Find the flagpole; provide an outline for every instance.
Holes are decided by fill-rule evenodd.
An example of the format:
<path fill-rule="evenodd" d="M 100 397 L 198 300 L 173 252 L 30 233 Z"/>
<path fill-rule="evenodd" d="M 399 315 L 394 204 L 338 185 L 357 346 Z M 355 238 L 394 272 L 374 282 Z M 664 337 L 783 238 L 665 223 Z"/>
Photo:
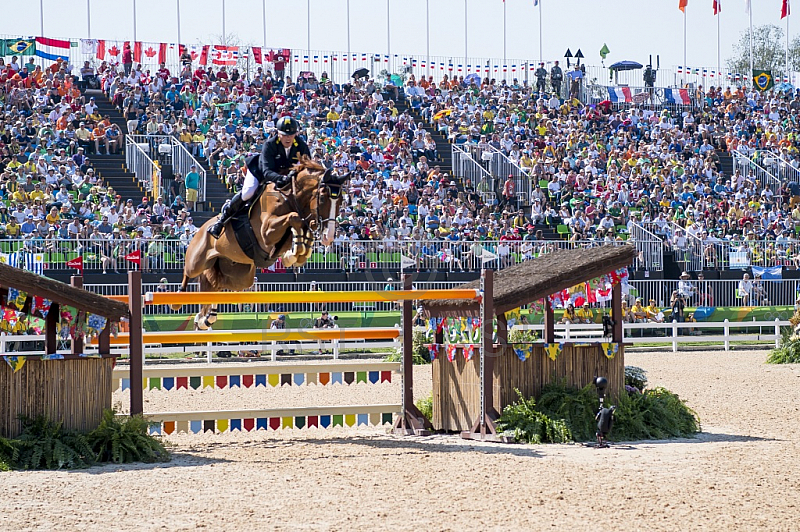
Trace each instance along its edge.
<path fill-rule="evenodd" d="M 351 57 L 350 28 L 350 0 L 347 0 L 347 53 L 347 57 Z"/>
<path fill-rule="evenodd" d="M 683 11 L 684 17 L 684 56 L 684 86 L 686 82 L 686 75 L 685 72 L 687 63 L 688 65 L 687 58 L 687 23 L 686 8 L 685 6 Z"/>
<path fill-rule="evenodd" d="M 44 15 L 43 4 L 43 0 L 40 0 L 40 36 L 44 37 Z"/>
<path fill-rule="evenodd" d="M 503 0 L 503 64 L 505 65 L 507 60 L 506 55 L 506 4 L 505 0 Z"/>
<path fill-rule="evenodd" d="M 426 0 L 426 60 L 428 64 L 430 61 L 430 38 L 429 15 L 429 0 Z"/>
<path fill-rule="evenodd" d="M 751 81 L 751 87 L 752 85 L 752 81 L 754 65 L 753 54 L 753 39 L 752 16 L 752 7 L 748 2 L 749 26 L 749 40 L 750 48 L 749 52 L 750 58 L 750 72 L 748 76 Z"/>
<path fill-rule="evenodd" d="M 222 34 L 223 45 L 227 46 L 226 25 L 226 4 L 225 0 L 222 0 L 222 30 L 223 36 Z"/>
<path fill-rule="evenodd" d="M 180 10 L 180 0 L 176 0 L 177 16 L 177 37 L 179 48 L 179 52 L 180 54 L 181 34 Z"/>
<path fill-rule="evenodd" d="M 262 15 L 263 21 L 262 19 L 263 33 L 263 47 L 266 48 L 267 46 L 267 30 L 266 7 L 266 0 L 262 0 Z"/>
<path fill-rule="evenodd" d="M 391 57 L 390 33 L 390 0 L 386 0 L 387 24 L 387 57 Z M 388 70 L 391 71 L 391 67 L 392 63 L 390 61 Z M 388 60 L 391 61 L 391 59 Z"/>
<path fill-rule="evenodd" d="M 785 70 L 785 78 L 789 78 L 789 8 L 787 3 L 786 29 L 786 56 L 785 63 L 786 61 Z"/>
<path fill-rule="evenodd" d="M 87 0 L 87 38 L 91 39 L 91 13 L 90 0 Z M 787 21 L 787 34 L 788 32 L 788 19 Z M 787 50 L 787 55 L 788 53 L 788 48 Z M 787 63 L 788 65 L 788 61 L 787 59 Z"/>
<path fill-rule="evenodd" d="M 543 62 L 543 43 L 542 26 L 543 28 L 542 21 L 542 0 L 538 0 L 539 8 L 539 38 L 540 58 L 540 62 Z"/>
<path fill-rule="evenodd" d="M 467 0 L 464 0 L 465 14 L 465 65 L 468 61 L 467 57 L 468 55 L 468 17 Z"/>
<path fill-rule="evenodd" d="M 136 5 L 136 0 L 133 0 L 133 39 L 135 43 L 137 39 L 137 29 L 136 12 L 137 14 Z"/>
<path fill-rule="evenodd" d="M 307 0 L 307 54 L 309 57 L 309 62 L 310 60 L 310 0 Z"/>
<path fill-rule="evenodd" d="M 720 22 L 721 14 L 720 5 L 718 2 L 717 6 L 718 6 L 716 15 L 718 24 L 717 25 L 717 35 L 718 61 L 717 76 L 721 75 L 721 20 Z"/>

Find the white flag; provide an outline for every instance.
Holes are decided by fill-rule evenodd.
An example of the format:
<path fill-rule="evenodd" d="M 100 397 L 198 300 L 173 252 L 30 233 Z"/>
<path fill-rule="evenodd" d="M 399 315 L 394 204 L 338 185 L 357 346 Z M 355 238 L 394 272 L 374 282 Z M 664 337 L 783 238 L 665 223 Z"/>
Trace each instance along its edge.
<path fill-rule="evenodd" d="M 97 39 L 80 39 L 80 49 L 82 54 L 88 54 L 95 55 L 97 51 L 97 47 L 98 43 Z"/>
<path fill-rule="evenodd" d="M 413 259 L 404 255 L 401 255 L 401 269 L 405 269 L 407 267 L 413 267 L 416 265 L 416 261 Z"/>
<path fill-rule="evenodd" d="M 485 264 L 492 261 L 497 259 L 498 255 L 492 252 L 491 252 L 484 248 L 481 256 L 482 260 L 482 264 Z"/>

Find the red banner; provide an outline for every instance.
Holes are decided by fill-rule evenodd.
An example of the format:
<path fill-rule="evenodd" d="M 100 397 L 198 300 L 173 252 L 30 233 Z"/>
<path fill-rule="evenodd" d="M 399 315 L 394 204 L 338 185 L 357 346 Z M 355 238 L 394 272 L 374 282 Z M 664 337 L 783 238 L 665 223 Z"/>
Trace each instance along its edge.
<path fill-rule="evenodd" d="M 125 256 L 125 260 L 132 262 L 140 266 L 141 266 L 141 251 L 138 250 L 131 253 L 130 253 Z"/>
<path fill-rule="evenodd" d="M 66 262 L 67 267 L 72 268 L 79 270 L 82 274 L 83 270 L 83 260 L 82 256 L 79 256 Z"/>
<path fill-rule="evenodd" d="M 262 51 L 261 47 L 252 47 L 251 49 L 253 54 L 254 62 L 257 64 L 263 64 Z"/>
<path fill-rule="evenodd" d="M 214 45 L 211 51 L 212 64 L 217 65 L 222 65 L 231 66 L 236 65 L 239 57 L 239 47 L 237 46 Z"/>

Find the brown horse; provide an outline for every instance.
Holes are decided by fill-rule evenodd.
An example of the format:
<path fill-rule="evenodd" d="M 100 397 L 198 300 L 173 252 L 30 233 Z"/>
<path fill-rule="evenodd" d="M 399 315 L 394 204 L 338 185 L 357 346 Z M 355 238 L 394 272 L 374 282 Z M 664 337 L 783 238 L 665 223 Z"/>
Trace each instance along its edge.
<path fill-rule="evenodd" d="M 323 166 L 305 157 L 294 168 L 291 191 L 282 191 L 270 183 L 251 208 L 249 217 L 261 254 L 256 250 L 257 261 L 248 257 L 238 243 L 229 222 L 218 240 L 206 233 L 215 220 L 208 220 L 193 237 L 187 249 L 181 291 L 185 291 L 190 280 L 197 277 L 200 291 L 243 291 L 254 285 L 255 269 L 272 266 L 280 257 L 285 267 L 303 266 L 311 255 L 315 238 L 319 237 L 324 246 L 331 245 L 335 235 L 335 220 L 341 205 L 341 187 L 350 175 L 337 176 Z M 204 305 L 195 318 L 196 329 L 208 329 L 216 320 L 217 305 Z"/>

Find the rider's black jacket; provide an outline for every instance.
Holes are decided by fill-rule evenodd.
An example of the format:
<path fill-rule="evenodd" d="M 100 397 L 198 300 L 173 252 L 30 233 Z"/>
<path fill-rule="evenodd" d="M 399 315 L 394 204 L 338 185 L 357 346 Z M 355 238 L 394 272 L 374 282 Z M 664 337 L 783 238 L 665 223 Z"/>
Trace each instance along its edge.
<path fill-rule="evenodd" d="M 262 151 L 261 156 L 252 156 L 247 162 L 248 170 L 261 182 L 276 182 L 282 179 L 282 174 L 298 163 L 302 155 L 310 156 L 310 151 L 304 140 L 297 135 L 289 151 L 288 157 L 285 149 L 282 145 L 278 135 L 274 135 L 265 141 Z"/>

